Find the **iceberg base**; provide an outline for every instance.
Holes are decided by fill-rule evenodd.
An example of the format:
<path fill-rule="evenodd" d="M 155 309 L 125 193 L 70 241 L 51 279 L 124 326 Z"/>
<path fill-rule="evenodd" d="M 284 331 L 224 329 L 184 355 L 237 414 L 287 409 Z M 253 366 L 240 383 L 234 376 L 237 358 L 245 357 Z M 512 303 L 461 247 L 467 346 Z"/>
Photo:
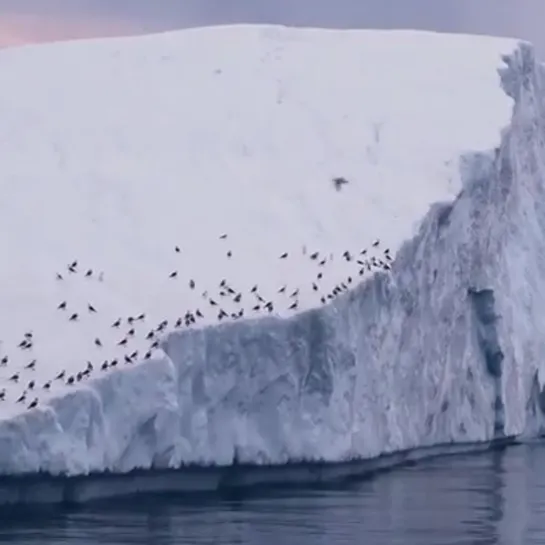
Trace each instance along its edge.
<path fill-rule="evenodd" d="M 439 456 L 472 453 L 505 448 L 518 443 L 519 439 L 513 436 L 487 442 L 446 444 L 398 452 L 364 460 L 355 460 L 338 463 L 312 463 L 300 462 L 281 465 L 260 465 L 244 464 L 224 466 L 189 466 L 174 470 L 136 470 L 126 474 L 100 473 L 76 477 L 54 476 L 43 474 L 4 477 L 0 478 L 0 505 L 61 504 L 68 505 L 81 504 L 90 501 L 144 494 L 173 493 L 228 493 L 240 489 L 256 486 L 307 486 L 368 477 L 377 472 Z"/>

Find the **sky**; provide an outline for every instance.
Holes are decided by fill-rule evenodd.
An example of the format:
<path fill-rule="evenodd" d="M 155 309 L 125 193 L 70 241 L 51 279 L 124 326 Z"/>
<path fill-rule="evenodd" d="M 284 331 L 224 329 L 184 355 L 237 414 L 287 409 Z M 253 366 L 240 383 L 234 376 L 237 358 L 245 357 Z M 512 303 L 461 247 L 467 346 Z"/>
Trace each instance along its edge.
<path fill-rule="evenodd" d="M 329 27 L 378 28 L 414 28 L 520 37 L 532 41 L 541 57 L 545 59 L 545 0 L 0 0 L 0 46 L 47 40 L 142 33 L 201 25 L 241 22 L 256 22 Z"/>

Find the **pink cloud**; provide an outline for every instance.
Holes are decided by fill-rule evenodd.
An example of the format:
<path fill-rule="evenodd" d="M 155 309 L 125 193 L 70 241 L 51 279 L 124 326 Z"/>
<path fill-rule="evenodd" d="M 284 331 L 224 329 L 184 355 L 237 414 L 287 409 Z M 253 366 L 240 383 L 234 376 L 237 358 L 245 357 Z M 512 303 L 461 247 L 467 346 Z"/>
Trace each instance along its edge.
<path fill-rule="evenodd" d="M 30 43 L 71 39 L 111 36 L 129 35 L 145 32 L 144 28 L 131 21 L 108 19 L 102 19 L 95 17 L 82 18 L 68 17 L 63 18 L 57 17 L 47 17 L 40 15 L 35 15 L 8 13 L 2 15 L 0 19 L 0 47 L 19 45 Z"/>

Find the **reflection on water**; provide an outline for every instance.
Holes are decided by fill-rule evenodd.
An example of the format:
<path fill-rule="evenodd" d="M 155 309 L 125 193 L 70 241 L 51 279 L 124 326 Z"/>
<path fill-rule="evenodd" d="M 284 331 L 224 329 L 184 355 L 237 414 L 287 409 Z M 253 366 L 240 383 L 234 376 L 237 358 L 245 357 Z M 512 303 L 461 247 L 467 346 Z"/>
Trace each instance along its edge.
<path fill-rule="evenodd" d="M 545 544 L 545 450 L 545 446 L 519 446 L 500 452 L 442 458 L 382 474 L 371 480 L 351 483 L 342 487 L 299 490 L 262 490 L 230 498 L 195 496 L 191 500 L 173 497 L 152 497 L 104 503 L 69 511 L 52 508 L 46 511 L 4 512 L 0 515 L 0 541 L 47 545 L 52 544 L 186 544 L 327 545 L 355 544 L 386 545 Z"/>

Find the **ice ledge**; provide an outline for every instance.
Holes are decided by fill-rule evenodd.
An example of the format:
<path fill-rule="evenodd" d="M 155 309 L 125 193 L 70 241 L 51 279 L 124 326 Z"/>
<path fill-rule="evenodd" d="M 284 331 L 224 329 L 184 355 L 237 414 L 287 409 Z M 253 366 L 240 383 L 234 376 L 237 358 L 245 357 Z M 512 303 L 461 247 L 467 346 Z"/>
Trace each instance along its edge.
<path fill-rule="evenodd" d="M 175 468 L 185 464 L 279 464 L 295 460 L 338 461 L 373 458 L 382 454 L 446 443 L 486 442 L 499 437 L 539 434 L 544 425 L 544 365 L 545 251 L 544 144 L 545 140 L 544 71 L 536 62 L 531 46 L 523 44 L 506 59 L 501 74 L 504 89 L 515 101 L 511 125 L 504 132 L 499 150 L 462 158 L 460 164 L 465 187 L 454 202 L 434 205 L 422 223 L 418 235 L 401 248 L 390 276 L 380 274 L 328 306 L 284 320 L 270 318 L 172 334 L 163 342 L 164 358 L 108 375 L 38 411 L 33 411 L 0 423 L 0 474 L 43 473 L 77 475 L 106 471 L 125 473 L 137 468 Z"/>
<path fill-rule="evenodd" d="M 0 503 L 5 517 L 7 506 L 18 507 L 22 505 L 53 504 L 75 505 L 91 501 L 146 494 L 191 494 L 192 499 L 197 494 L 219 495 L 223 497 L 239 493 L 241 489 L 252 487 L 271 487 L 314 486 L 322 484 L 345 483 L 353 479 L 360 479 L 394 467 L 411 464 L 434 457 L 502 450 L 517 443 L 512 437 L 496 441 L 480 443 L 459 443 L 402 451 L 365 460 L 357 460 L 332 464 L 316 463 L 294 463 L 282 465 L 259 466 L 254 464 L 239 464 L 224 466 L 187 466 L 174 470 L 134 470 L 125 474 L 103 472 L 84 476 L 53 476 L 46 474 L 35 474 L 11 477 L 0 477 Z"/>

